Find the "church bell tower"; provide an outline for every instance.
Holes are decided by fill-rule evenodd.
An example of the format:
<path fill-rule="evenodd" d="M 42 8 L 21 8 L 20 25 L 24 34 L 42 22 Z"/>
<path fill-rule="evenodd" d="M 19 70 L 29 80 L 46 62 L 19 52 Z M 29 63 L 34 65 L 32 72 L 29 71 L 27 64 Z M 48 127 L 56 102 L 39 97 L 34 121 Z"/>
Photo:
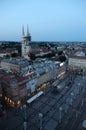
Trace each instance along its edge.
<path fill-rule="evenodd" d="M 25 36 L 24 27 L 23 25 L 22 28 L 22 57 L 27 58 L 25 59 L 29 59 L 28 55 L 31 49 L 30 42 L 31 44 L 31 37 L 29 32 L 28 25 L 27 26 L 27 34 Z"/>

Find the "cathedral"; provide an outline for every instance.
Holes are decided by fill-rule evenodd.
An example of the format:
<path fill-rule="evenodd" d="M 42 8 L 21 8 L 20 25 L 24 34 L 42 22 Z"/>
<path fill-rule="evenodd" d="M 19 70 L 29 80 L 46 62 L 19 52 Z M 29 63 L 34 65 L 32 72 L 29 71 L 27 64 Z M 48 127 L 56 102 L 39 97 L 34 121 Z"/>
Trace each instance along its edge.
<path fill-rule="evenodd" d="M 22 50 L 21 48 L 22 52 L 22 57 L 23 57 L 29 60 L 30 59 L 28 55 L 31 50 L 31 45 L 30 47 L 31 39 L 31 38 L 28 27 L 27 25 L 27 34 L 25 36 L 24 27 L 23 25 L 22 27 Z"/>

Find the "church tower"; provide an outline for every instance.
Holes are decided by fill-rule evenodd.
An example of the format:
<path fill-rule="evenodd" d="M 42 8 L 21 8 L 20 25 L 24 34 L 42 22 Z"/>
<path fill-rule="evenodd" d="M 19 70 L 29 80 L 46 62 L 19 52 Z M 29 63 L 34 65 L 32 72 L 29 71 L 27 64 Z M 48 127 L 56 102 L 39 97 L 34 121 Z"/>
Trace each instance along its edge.
<path fill-rule="evenodd" d="M 22 28 L 22 57 L 27 58 L 25 59 L 29 59 L 28 55 L 30 50 L 31 50 L 31 46 L 30 45 L 31 41 L 31 37 L 29 32 L 28 25 L 27 26 L 27 34 L 25 36 L 24 27 L 23 25 Z"/>

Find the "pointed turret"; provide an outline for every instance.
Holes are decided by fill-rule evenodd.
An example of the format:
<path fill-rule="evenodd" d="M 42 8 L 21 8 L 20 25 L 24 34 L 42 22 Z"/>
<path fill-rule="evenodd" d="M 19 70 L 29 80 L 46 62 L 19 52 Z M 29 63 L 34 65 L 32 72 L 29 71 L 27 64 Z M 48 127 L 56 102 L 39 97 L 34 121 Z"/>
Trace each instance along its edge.
<path fill-rule="evenodd" d="M 31 41 L 31 37 L 29 31 L 28 24 L 27 26 L 27 36 L 29 40 L 30 41 Z"/>
<path fill-rule="evenodd" d="M 30 36 L 28 25 L 27 26 L 27 36 Z"/>
<path fill-rule="evenodd" d="M 22 24 L 22 36 L 25 36 L 24 31 L 24 26 Z"/>

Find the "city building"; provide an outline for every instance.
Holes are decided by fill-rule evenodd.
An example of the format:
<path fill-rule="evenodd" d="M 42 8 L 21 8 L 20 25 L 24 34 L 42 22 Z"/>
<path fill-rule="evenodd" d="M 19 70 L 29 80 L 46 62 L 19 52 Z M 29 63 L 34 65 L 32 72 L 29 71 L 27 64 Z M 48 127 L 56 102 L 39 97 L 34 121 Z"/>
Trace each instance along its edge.
<path fill-rule="evenodd" d="M 8 56 L 11 57 L 11 55 L 15 53 L 16 54 L 18 54 L 18 50 L 13 48 L 8 48 L 6 49 L 0 50 L 0 57 Z"/>
<path fill-rule="evenodd" d="M 65 75 L 66 71 L 66 65 L 64 63 L 60 63 L 59 66 L 59 68 L 57 74 L 57 78 L 59 78 Z"/>
<path fill-rule="evenodd" d="M 80 51 L 77 52 L 73 55 L 69 57 L 69 66 L 71 70 L 78 70 L 78 72 L 84 72 L 85 74 L 86 70 L 86 57 L 84 52 Z"/>
<path fill-rule="evenodd" d="M 0 97 L 2 97 L 2 92 L 3 94 L 2 87 L 2 77 L 7 74 L 4 70 L 0 68 Z"/>
<path fill-rule="evenodd" d="M 24 75 L 24 73 L 28 71 L 30 68 L 31 70 L 31 66 L 29 66 L 29 62 L 24 58 L 18 57 L 20 58 L 15 58 L 5 59 L 1 60 L 1 68 L 9 72 L 13 72 L 18 74 L 19 72 L 19 75 Z"/>
<path fill-rule="evenodd" d="M 2 97 L 2 90 L 1 79 L 1 75 L 0 77 L 0 97 Z"/>
<path fill-rule="evenodd" d="M 55 62 L 48 60 L 44 60 L 46 61 L 41 61 L 41 63 L 38 63 L 34 64 L 35 71 L 37 75 L 37 86 L 40 86 L 44 84 L 45 83 L 46 83 L 51 80 L 56 78 L 57 73 L 58 71 L 58 67 L 55 63 Z"/>
<path fill-rule="evenodd" d="M 0 92 L 2 92 L 2 95 L 5 100 L 6 101 L 11 105 L 19 105 L 19 104 L 37 91 L 41 90 L 44 87 L 46 87 L 48 82 L 56 78 L 58 74 L 58 71 L 59 68 L 57 64 L 53 61 L 45 59 L 37 60 L 33 64 L 29 64 L 28 60 L 21 58 L 15 59 L 11 59 L 7 60 L 5 59 L 1 62 L 1 66 L 4 71 L 6 71 L 6 75 L 5 73 L 1 78 L 1 87 Z M 62 73 L 62 71 L 59 72 L 60 73 Z"/>
<path fill-rule="evenodd" d="M 31 37 L 28 29 L 28 25 L 27 28 L 27 35 L 25 35 L 24 31 L 24 27 L 22 27 L 22 57 L 23 57 L 29 60 L 29 55 L 28 57 L 29 53 L 30 49 L 31 51 L 30 41 L 31 43 Z"/>
<path fill-rule="evenodd" d="M 21 100 L 22 101 L 26 98 L 27 94 L 27 90 L 25 82 L 26 82 L 24 78 L 25 77 L 15 75 L 11 73 L 7 73 L 9 74 L 3 76 L 2 79 L 2 97 L 6 102 L 12 106 L 17 106 L 21 104 Z"/>

